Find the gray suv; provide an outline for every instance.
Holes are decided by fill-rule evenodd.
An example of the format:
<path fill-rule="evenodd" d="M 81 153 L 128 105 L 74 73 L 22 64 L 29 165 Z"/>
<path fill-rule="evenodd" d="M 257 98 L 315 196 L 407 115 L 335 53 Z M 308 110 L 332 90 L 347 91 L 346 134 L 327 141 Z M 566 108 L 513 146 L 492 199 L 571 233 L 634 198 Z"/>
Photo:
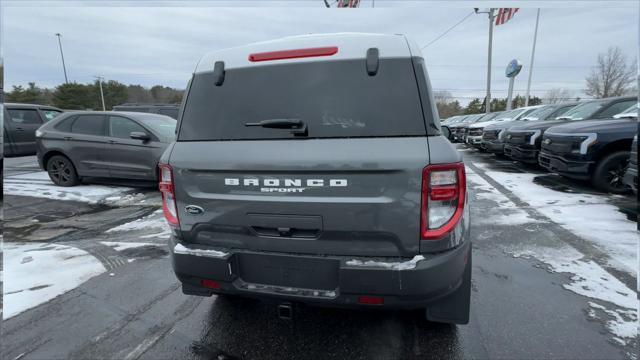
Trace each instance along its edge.
<path fill-rule="evenodd" d="M 64 114 L 39 128 L 36 133 L 37 157 L 41 168 L 47 171 L 52 181 L 59 186 L 73 186 L 79 184 L 82 177 L 113 178 L 154 181 L 158 179 L 157 166 L 159 158 L 167 147 L 175 138 L 176 120 L 167 116 L 154 114 L 140 113 L 79 111 Z"/>
<path fill-rule="evenodd" d="M 172 230 L 170 245 L 173 267 L 185 294 L 203 296 L 217 294 L 277 300 L 280 316 L 287 317 L 294 302 L 329 306 L 422 309 L 429 321 L 464 324 L 468 322 L 471 279 L 471 247 L 465 171 L 461 156 L 442 134 L 424 61 L 418 47 L 401 35 L 355 34 L 330 34 L 292 37 L 209 53 L 201 59 L 188 86 L 175 141 L 160 158 L 161 186 L 164 214 Z"/>

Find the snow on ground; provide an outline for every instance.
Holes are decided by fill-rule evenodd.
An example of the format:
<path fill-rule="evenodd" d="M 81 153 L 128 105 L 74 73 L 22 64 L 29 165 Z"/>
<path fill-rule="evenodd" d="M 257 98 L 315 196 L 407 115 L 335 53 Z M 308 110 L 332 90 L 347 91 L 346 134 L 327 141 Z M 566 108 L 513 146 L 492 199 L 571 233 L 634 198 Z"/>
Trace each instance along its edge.
<path fill-rule="evenodd" d="M 488 223 L 502 225 L 519 225 L 540 222 L 538 220 L 531 218 L 527 212 L 519 208 L 503 194 L 496 189 L 485 180 L 474 172 L 470 168 L 466 168 L 466 178 L 470 185 L 470 190 L 473 194 L 473 200 L 489 200 L 495 203 L 495 207 L 483 209 L 487 216 L 473 219 L 473 223 Z"/>
<path fill-rule="evenodd" d="M 550 271 L 557 273 L 566 273 L 571 274 L 570 283 L 562 285 L 564 288 L 580 295 L 599 301 L 600 302 L 589 301 L 589 317 L 599 319 L 598 313 L 604 314 L 607 329 L 615 336 L 615 340 L 622 344 L 638 336 L 638 302 L 636 293 L 593 261 L 584 259 L 582 254 L 573 248 L 566 246 L 562 248 L 534 247 L 525 244 L 522 248 L 510 250 L 514 257 L 534 258 L 548 265 Z"/>
<path fill-rule="evenodd" d="M 3 316 L 5 320 L 48 301 L 75 288 L 91 278 L 104 272 L 105 268 L 96 258 L 84 251 L 70 246 L 54 244 L 38 243 L 25 244 L 4 242 L 3 246 L 4 272 L 6 273 L 3 292 L 4 296 L 4 312 Z"/>
<path fill-rule="evenodd" d="M 121 251 L 129 249 L 134 248 L 149 246 L 160 246 L 157 244 L 152 243 L 136 242 L 115 242 L 103 241 L 99 243 L 101 243 L 104 245 L 111 247 L 115 250 L 117 251 Z M 161 245 L 164 246 L 164 244 Z"/>
<path fill-rule="evenodd" d="M 127 192 L 133 191 L 133 188 L 97 185 L 80 185 L 72 187 L 61 187 L 54 184 L 45 171 L 37 172 L 6 177 L 4 179 L 4 194 L 45 198 L 59 200 L 75 201 L 95 204 L 103 201 L 107 198 L 121 197 Z"/>
<path fill-rule="evenodd" d="M 118 226 L 105 231 L 108 233 L 116 232 L 135 231 L 144 230 L 148 232 L 143 235 L 139 238 L 169 238 L 170 234 L 170 229 L 165 219 L 161 209 L 151 214 L 139 219 Z"/>
<path fill-rule="evenodd" d="M 495 171 L 488 171 L 484 173 L 504 186 L 521 199 L 556 223 L 580 237 L 589 241 L 607 253 L 610 257 L 610 264 L 617 269 L 636 275 L 637 271 L 637 250 L 639 237 L 636 223 L 627 219 L 626 215 L 619 211 L 617 207 L 610 204 L 608 198 L 602 195 L 563 192 L 550 189 L 544 186 L 535 184 L 532 180 L 538 175 L 526 173 L 510 173 Z"/>

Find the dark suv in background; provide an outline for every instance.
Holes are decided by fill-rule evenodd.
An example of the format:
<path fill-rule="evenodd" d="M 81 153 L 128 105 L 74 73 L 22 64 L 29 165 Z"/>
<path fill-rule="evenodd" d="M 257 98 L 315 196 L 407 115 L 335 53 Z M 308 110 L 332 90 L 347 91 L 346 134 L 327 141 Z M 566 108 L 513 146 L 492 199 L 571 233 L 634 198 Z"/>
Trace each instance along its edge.
<path fill-rule="evenodd" d="M 126 104 L 118 105 L 113 107 L 113 111 L 130 112 L 138 112 L 158 114 L 165 115 L 177 119 L 179 112 L 179 104 L 138 104 L 128 103 Z"/>
<path fill-rule="evenodd" d="M 4 107 L 3 140 L 4 156 L 15 156 L 34 155 L 36 152 L 35 132 L 39 127 L 63 113 L 63 110 L 50 106 L 30 104 L 6 103 Z"/>
<path fill-rule="evenodd" d="M 175 137 L 176 120 L 164 115 L 142 113 L 79 111 L 65 114 L 42 126 L 37 132 L 37 156 L 41 168 L 47 171 L 52 181 L 59 186 L 73 186 L 78 184 L 83 177 L 112 178 L 157 181 L 157 165 L 160 157 L 168 145 Z"/>
<path fill-rule="evenodd" d="M 595 119 L 610 119 L 615 115 L 622 112 L 637 102 L 637 97 L 618 97 L 614 98 L 601 99 L 588 101 L 576 106 L 559 117 L 555 120 L 539 121 L 513 127 L 508 130 L 505 134 L 505 140 L 504 153 L 512 159 L 527 163 L 534 164 L 538 164 L 538 156 L 541 146 L 542 136 L 547 129 L 553 126 L 561 125 L 571 121 L 575 121 Z"/>
<path fill-rule="evenodd" d="M 291 301 L 329 306 L 422 309 L 428 320 L 451 323 L 468 323 L 471 282 L 471 244 L 464 164 L 460 154 L 442 134 L 424 62 L 419 47 L 401 35 L 355 34 L 329 34 L 292 37 L 209 53 L 200 61 L 191 80 L 176 140 L 162 157 L 160 167 L 164 214 L 172 230 L 170 247 L 174 269 L 185 294 L 209 296 L 215 293 L 272 299 L 280 303 L 278 308 L 282 317 L 291 316 Z"/>
<path fill-rule="evenodd" d="M 539 164 L 546 169 L 567 177 L 584 180 L 590 180 L 594 187 L 602 191 L 614 193 L 623 193 L 631 190 L 624 182 L 624 177 L 627 169 L 633 139 L 638 129 L 636 104 L 634 102 L 632 109 L 624 110 L 621 115 L 607 120 L 572 121 L 562 125 L 552 127 L 546 130 L 542 138 L 539 159 Z"/>
<path fill-rule="evenodd" d="M 482 138 L 482 147 L 488 151 L 497 154 L 504 154 L 505 136 L 510 128 L 530 122 L 537 121 L 553 120 L 558 116 L 562 115 L 570 109 L 577 105 L 577 103 L 565 103 L 561 104 L 547 105 L 533 109 L 533 110 L 513 120 L 500 122 L 487 126 L 483 129 Z"/>

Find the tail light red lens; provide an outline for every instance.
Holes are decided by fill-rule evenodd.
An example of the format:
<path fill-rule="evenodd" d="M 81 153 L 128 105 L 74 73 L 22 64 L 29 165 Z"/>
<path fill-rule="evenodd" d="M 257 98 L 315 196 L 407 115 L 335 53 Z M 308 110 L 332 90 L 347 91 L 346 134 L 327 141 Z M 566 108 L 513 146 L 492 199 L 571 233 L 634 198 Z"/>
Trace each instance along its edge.
<path fill-rule="evenodd" d="M 212 289 L 218 289 L 222 286 L 219 285 L 221 284 L 216 281 L 207 279 L 203 279 L 202 281 L 201 279 L 201 285 L 204 287 Z"/>
<path fill-rule="evenodd" d="M 297 58 L 328 56 L 335 55 L 338 51 L 338 47 L 332 46 L 330 47 L 323 47 L 299 49 L 277 51 L 257 53 L 250 54 L 248 58 L 250 62 L 255 62 L 277 60 Z"/>
<path fill-rule="evenodd" d="M 466 196 L 466 181 L 464 163 L 445 164 L 429 165 L 423 169 L 422 180 L 421 236 L 422 240 L 434 240 L 441 239 L 454 229 L 460 220 L 463 214 Z"/>
<path fill-rule="evenodd" d="M 373 296 L 359 296 L 358 298 L 358 302 L 359 304 L 372 305 L 380 305 L 384 304 L 384 299 L 383 297 Z"/>
<path fill-rule="evenodd" d="M 163 213 L 169 225 L 174 227 L 178 227 L 179 223 L 173 183 L 173 171 L 170 165 L 166 164 L 160 164 L 159 167 L 160 178 L 159 187 L 162 197 Z"/>

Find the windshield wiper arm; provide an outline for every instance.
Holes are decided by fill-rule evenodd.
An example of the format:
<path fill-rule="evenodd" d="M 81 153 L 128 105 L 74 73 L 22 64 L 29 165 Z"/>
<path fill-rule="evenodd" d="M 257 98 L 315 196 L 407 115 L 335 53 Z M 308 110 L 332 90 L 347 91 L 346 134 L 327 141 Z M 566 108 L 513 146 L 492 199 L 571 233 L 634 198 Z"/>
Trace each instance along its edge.
<path fill-rule="evenodd" d="M 285 129 L 292 129 L 291 134 L 298 136 L 308 136 L 308 131 L 307 126 L 305 122 L 299 119 L 267 119 L 259 122 L 251 123 L 245 123 L 246 127 L 258 126 L 266 128 Z"/>

